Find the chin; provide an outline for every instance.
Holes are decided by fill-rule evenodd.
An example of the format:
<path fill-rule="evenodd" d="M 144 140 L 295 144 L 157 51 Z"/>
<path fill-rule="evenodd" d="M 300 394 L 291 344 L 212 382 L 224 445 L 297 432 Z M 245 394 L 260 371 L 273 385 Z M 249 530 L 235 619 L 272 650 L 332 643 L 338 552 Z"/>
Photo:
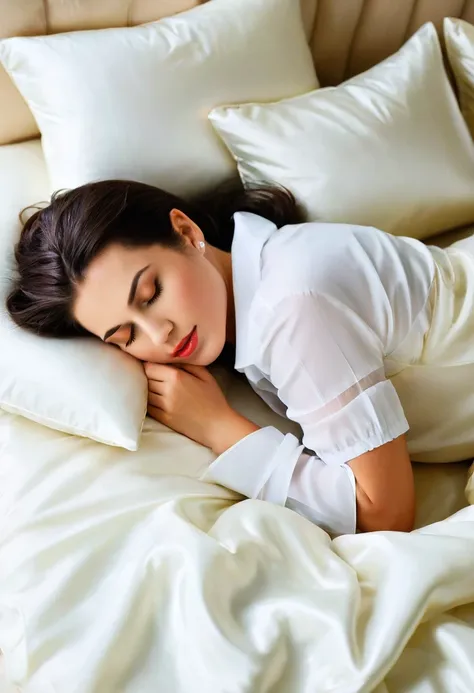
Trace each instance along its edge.
<path fill-rule="evenodd" d="M 197 365 L 205 367 L 209 366 L 214 363 L 217 359 L 219 355 L 218 353 L 215 357 L 209 356 L 204 355 L 197 358 L 193 363 Z"/>
<path fill-rule="evenodd" d="M 225 340 L 219 340 L 218 344 L 209 345 L 209 348 L 205 349 L 202 354 L 197 355 L 196 365 L 201 365 L 206 367 L 214 363 L 219 357 L 222 353 L 224 349 L 225 345 Z"/>

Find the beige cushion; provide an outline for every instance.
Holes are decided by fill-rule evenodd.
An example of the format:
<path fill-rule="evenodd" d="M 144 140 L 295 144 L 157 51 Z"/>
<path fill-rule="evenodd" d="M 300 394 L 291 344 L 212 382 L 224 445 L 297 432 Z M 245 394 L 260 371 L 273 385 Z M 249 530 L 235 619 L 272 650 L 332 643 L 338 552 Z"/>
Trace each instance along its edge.
<path fill-rule="evenodd" d="M 53 188 L 73 187 L 92 180 L 111 178 L 129 178 L 153 184 L 179 194 L 194 194 L 235 175 L 235 165 L 208 122 L 207 115 L 211 108 L 222 103 L 260 99 L 271 100 L 301 93 L 318 85 L 303 28 L 299 7 L 291 0 L 215 0 L 178 16 L 140 27 L 81 32 L 36 38 L 13 38 L 0 42 L 0 57 L 33 111 L 41 129 L 45 154 Z"/>
<path fill-rule="evenodd" d="M 54 429 L 133 450 L 137 448 L 146 408 L 147 386 L 142 367 L 134 359 L 93 339 L 52 340 L 38 337 L 15 327 L 3 307 L 13 273 L 13 249 L 20 232 L 19 212 L 26 206 L 48 199 L 49 185 L 40 143 L 34 142 L 0 147 L 0 299 L 2 307 L 0 313 L 0 408 L 20 415 Z"/>
<path fill-rule="evenodd" d="M 310 36 L 310 43 L 319 79 L 323 86 L 336 85 L 347 79 L 368 69 L 399 49 L 408 38 L 412 35 L 426 22 L 433 21 L 440 32 L 444 17 L 449 16 L 461 17 L 467 21 L 474 22 L 474 0 L 381 0 L 302 0 L 305 7 L 308 22 L 313 11 L 314 20 L 309 28 Z"/>
<path fill-rule="evenodd" d="M 474 220 L 474 146 L 458 107 L 443 66 L 441 51 L 435 27 L 428 23 L 396 54 L 379 65 L 336 88 L 323 89 L 295 98 L 272 104 L 255 104 L 217 108 L 210 115 L 211 121 L 236 159 L 244 183 L 264 180 L 277 182 L 291 189 L 307 211 L 309 219 L 372 225 L 395 234 L 424 238 Z"/>

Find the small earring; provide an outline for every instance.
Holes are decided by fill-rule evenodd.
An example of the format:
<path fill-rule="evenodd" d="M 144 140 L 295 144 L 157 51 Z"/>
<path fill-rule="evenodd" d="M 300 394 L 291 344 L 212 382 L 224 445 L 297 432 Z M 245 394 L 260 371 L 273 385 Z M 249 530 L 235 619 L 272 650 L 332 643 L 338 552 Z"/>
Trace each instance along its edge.
<path fill-rule="evenodd" d="M 202 250 L 205 246 L 205 243 L 202 241 L 199 242 L 199 246 Z"/>

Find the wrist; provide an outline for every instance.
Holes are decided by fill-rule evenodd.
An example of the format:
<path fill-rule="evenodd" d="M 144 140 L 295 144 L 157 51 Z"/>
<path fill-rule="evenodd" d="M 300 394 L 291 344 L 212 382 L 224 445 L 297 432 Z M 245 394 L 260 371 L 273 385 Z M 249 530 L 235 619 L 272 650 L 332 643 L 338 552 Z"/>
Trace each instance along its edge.
<path fill-rule="evenodd" d="M 260 429 L 260 427 L 249 420 L 231 408 L 226 416 L 216 421 L 215 430 L 209 446 L 216 455 L 220 455 L 244 438 Z"/>

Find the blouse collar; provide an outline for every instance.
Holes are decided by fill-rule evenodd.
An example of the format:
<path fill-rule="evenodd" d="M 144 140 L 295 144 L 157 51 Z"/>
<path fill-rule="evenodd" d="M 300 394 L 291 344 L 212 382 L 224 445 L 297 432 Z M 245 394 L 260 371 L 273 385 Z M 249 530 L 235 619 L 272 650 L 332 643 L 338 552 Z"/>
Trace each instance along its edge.
<path fill-rule="evenodd" d="M 249 313 L 261 279 L 262 261 L 262 251 L 267 240 L 278 229 L 274 223 L 260 216 L 246 212 L 239 212 L 234 215 L 234 237 L 231 250 L 234 294 L 236 327 L 236 353 L 235 368 L 240 371 L 252 363 L 251 336 L 249 329 Z"/>

